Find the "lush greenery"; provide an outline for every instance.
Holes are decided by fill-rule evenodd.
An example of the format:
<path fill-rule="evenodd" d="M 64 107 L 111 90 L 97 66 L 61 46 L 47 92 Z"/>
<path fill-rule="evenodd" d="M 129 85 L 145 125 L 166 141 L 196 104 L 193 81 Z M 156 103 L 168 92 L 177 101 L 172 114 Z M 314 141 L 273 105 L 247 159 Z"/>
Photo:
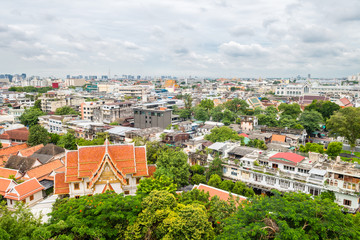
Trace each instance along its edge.
<path fill-rule="evenodd" d="M 326 120 L 330 118 L 334 113 L 340 109 L 340 106 L 335 103 L 331 102 L 331 101 L 313 100 L 313 102 L 309 105 L 305 107 L 305 111 L 311 111 L 313 110 L 319 112 L 322 116 L 324 120 Z"/>
<path fill-rule="evenodd" d="M 38 88 L 33 86 L 19 87 L 15 87 L 13 86 L 8 89 L 9 91 L 24 92 L 32 92 L 45 93 L 53 89 L 52 87 L 42 87 Z"/>
<path fill-rule="evenodd" d="M 36 125 L 37 125 L 38 121 L 38 117 L 46 114 L 40 110 L 40 109 L 36 107 L 31 107 L 33 108 L 26 109 L 23 114 L 19 117 L 19 119 L 21 123 L 22 124 L 29 127 Z"/>
<path fill-rule="evenodd" d="M 43 127 L 39 125 L 32 125 L 29 130 L 29 134 L 28 141 L 27 141 L 30 146 L 34 146 L 37 145 L 42 144 L 46 145 L 49 141 L 50 139 L 47 130 Z"/>
<path fill-rule="evenodd" d="M 322 199 L 319 197 L 312 198 L 311 196 L 301 193 L 286 193 L 282 196 L 275 192 L 275 195 L 271 197 L 258 197 L 249 202 L 244 203 L 244 207 L 238 209 L 236 213 L 226 220 L 226 225 L 223 232 L 217 239 L 360 239 L 360 228 L 355 224 L 358 222 L 359 216 L 354 217 L 353 215 L 343 213 L 338 205 L 327 198 Z"/>
<path fill-rule="evenodd" d="M 80 113 L 76 111 L 72 108 L 68 106 L 64 106 L 64 107 L 57 108 L 55 112 L 56 115 L 80 115 Z"/>
<path fill-rule="evenodd" d="M 349 143 L 351 147 L 355 147 L 356 140 L 360 138 L 360 108 L 348 107 L 340 110 L 330 117 L 330 118 L 326 123 L 326 127 L 330 134 L 335 137 L 340 136 L 344 137 Z"/>
<path fill-rule="evenodd" d="M 240 139 L 240 138 L 237 132 L 230 128 L 226 126 L 222 126 L 224 127 L 216 127 L 212 129 L 210 134 L 207 134 L 204 138 L 209 141 L 214 142 L 223 142 L 229 140 L 233 140 L 235 141 Z"/>

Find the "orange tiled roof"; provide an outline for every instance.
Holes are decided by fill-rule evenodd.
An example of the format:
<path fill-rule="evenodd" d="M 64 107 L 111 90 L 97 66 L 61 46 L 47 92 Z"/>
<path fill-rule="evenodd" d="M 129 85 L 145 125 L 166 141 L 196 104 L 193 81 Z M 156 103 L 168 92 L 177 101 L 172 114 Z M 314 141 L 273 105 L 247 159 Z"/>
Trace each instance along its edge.
<path fill-rule="evenodd" d="M 69 184 L 67 183 L 65 183 L 65 173 L 63 172 L 59 173 L 56 173 L 55 177 L 54 178 L 54 194 L 69 194 Z"/>
<path fill-rule="evenodd" d="M 30 156 L 35 152 L 40 149 L 44 147 L 44 145 L 42 144 L 38 145 L 28 148 L 24 149 L 23 149 L 19 151 L 18 155 L 25 157 L 29 157 Z"/>
<path fill-rule="evenodd" d="M 12 174 L 15 178 L 18 174 L 18 170 L 11 169 L 7 168 L 0 167 L 0 177 L 7 178 L 9 178 Z"/>
<path fill-rule="evenodd" d="M 108 162 L 112 170 L 120 181 L 125 182 L 125 174 L 134 174 L 134 176 L 148 176 L 148 169 L 146 159 L 146 154 L 145 147 L 134 147 L 134 145 L 109 145 L 106 142 L 105 145 L 99 146 L 89 146 L 81 147 L 76 151 L 70 151 L 66 153 L 65 164 L 65 183 L 82 181 L 82 178 L 90 178 L 90 186 L 92 186 L 97 180 L 105 165 L 105 154 L 108 154 L 109 158 Z"/>
<path fill-rule="evenodd" d="M 286 138 L 286 136 L 284 135 L 280 135 L 274 134 L 273 133 L 271 142 L 275 142 L 273 141 L 280 142 L 285 142 Z"/>
<path fill-rule="evenodd" d="M 208 192 L 210 196 L 210 198 L 215 197 L 213 196 L 218 196 L 220 199 L 221 200 L 227 201 L 230 197 L 230 193 L 227 191 L 210 186 L 203 184 L 198 184 L 200 185 L 196 185 L 192 188 L 195 189 L 204 190 L 204 192 Z M 240 195 L 234 194 L 232 193 L 233 196 L 238 197 L 239 197 L 241 201 L 247 200 L 246 199 L 246 197 Z"/>
<path fill-rule="evenodd" d="M 10 185 L 13 180 L 6 178 L 0 178 L 0 195 L 4 196 Z M 15 182 L 14 183 L 15 185 Z"/>
<path fill-rule="evenodd" d="M 27 197 L 32 195 L 44 189 L 44 187 L 40 184 L 36 178 L 32 178 L 32 179 L 26 181 L 22 183 L 17 185 L 11 189 L 5 194 L 5 198 L 11 199 L 15 200 L 20 201 L 26 198 Z"/>
<path fill-rule="evenodd" d="M 20 144 L 4 148 L 0 149 L 0 155 L 12 155 L 16 154 L 21 150 L 30 147 L 26 144 L 28 143 L 23 143 L 21 144 Z"/>
<path fill-rule="evenodd" d="M 5 165 L 10 156 L 4 155 L 2 156 L 0 156 L 0 167 L 6 166 Z"/>
<path fill-rule="evenodd" d="M 149 177 L 150 177 L 154 176 L 154 174 L 156 170 L 156 165 L 154 164 L 150 165 L 148 165 L 148 169 Z"/>
<path fill-rule="evenodd" d="M 25 128 L 20 128 L 6 131 L 2 134 L 0 135 L 0 139 L 5 139 L 18 140 L 27 141 L 28 139 L 29 134 L 29 130 L 28 129 L 24 127 Z"/>
<path fill-rule="evenodd" d="M 49 176 L 48 175 L 54 171 L 64 166 L 64 165 L 59 158 L 58 160 L 51 161 L 47 163 L 31 169 L 27 172 L 27 174 L 29 177 L 30 178 L 35 178 L 39 180 L 40 181 L 44 179 L 53 180 L 53 177 Z"/>

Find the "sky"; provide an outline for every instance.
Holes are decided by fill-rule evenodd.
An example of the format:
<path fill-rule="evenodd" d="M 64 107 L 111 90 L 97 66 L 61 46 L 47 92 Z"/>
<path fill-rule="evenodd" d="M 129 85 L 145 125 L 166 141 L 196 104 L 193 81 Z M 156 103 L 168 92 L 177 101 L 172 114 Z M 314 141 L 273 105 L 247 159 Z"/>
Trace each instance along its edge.
<path fill-rule="evenodd" d="M 191 76 L 208 77 L 292 77 L 299 75 L 306 76 L 310 73 L 312 77 L 342 77 L 360 73 L 360 0 L 354 0 L 207 0 L 103 0 L 99 1 L 81 0 L 13 0 L 2 1 L 0 9 L 0 73 L 25 73 L 31 75 L 64 77 L 68 74 L 73 75 L 106 75 L 110 72 L 110 76 L 126 74 L 149 76 L 171 75 L 181 77 Z"/>

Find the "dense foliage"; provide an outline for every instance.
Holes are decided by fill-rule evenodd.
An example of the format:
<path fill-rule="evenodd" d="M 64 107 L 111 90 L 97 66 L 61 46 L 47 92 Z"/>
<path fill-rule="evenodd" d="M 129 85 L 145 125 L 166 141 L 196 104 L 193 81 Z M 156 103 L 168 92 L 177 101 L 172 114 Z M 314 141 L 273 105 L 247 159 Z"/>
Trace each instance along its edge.
<path fill-rule="evenodd" d="M 19 119 L 21 123 L 22 124 L 29 127 L 36 125 L 37 125 L 38 121 L 38 117 L 46 114 L 40 110 L 40 109 L 36 107 L 31 107 L 33 108 L 26 109 L 23 114 L 19 117 Z"/>
<path fill-rule="evenodd" d="M 46 129 L 43 127 L 39 125 L 32 125 L 29 130 L 29 134 L 28 141 L 27 141 L 30 146 L 34 146 L 36 145 L 43 144 L 45 145 L 49 142 L 50 138 Z"/>
<path fill-rule="evenodd" d="M 238 208 L 237 213 L 228 219 L 223 233 L 216 239 L 360 239 L 360 234 L 359 227 L 355 225 L 355 217 L 349 214 L 344 214 L 339 206 L 327 198 L 323 199 L 319 197 L 312 198 L 311 196 L 301 193 L 286 193 L 282 196 L 277 193 L 271 197 L 259 197 L 254 199 L 250 202 L 245 203 L 243 208 Z"/>
<path fill-rule="evenodd" d="M 80 115 L 80 113 L 76 111 L 72 108 L 68 106 L 64 106 L 64 107 L 57 108 L 55 112 L 56 115 Z"/>
<path fill-rule="evenodd" d="M 8 89 L 9 91 L 24 92 L 28 92 L 26 93 L 32 92 L 45 93 L 53 89 L 52 87 L 40 87 L 38 88 L 33 86 L 17 87 L 13 86 Z"/>
<path fill-rule="evenodd" d="M 235 141 L 240 139 L 240 138 L 237 132 L 230 128 L 226 126 L 222 126 L 224 127 L 216 127 L 212 129 L 210 134 L 206 135 L 205 136 L 204 138 L 209 141 L 214 142 L 223 142 L 229 140 L 233 140 Z"/>

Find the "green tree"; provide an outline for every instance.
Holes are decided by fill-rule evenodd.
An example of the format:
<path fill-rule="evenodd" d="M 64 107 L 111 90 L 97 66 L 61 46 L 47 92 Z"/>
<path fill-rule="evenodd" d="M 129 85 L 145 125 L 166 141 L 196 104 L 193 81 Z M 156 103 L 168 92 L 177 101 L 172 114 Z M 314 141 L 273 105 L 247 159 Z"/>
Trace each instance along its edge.
<path fill-rule="evenodd" d="M 35 218 L 29 209 L 29 208 L 24 207 L 24 203 L 20 203 L 16 205 L 14 210 L 10 210 L 6 205 L 6 201 L 0 201 L 0 239 L 31 239 L 31 236 L 36 229 L 42 225 L 40 219 Z"/>
<path fill-rule="evenodd" d="M 65 148 L 69 150 L 76 150 L 77 148 L 76 143 L 76 139 L 73 133 L 69 132 L 64 135 L 60 137 L 60 139 L 57 144 L 58 144 L 58 146 Z"/>
<path fill-rule="evenodd" d="M 216 127 L 212 129 L 210 134 L 206 135 L 205 136 L 204 138 L 209 141 L 214 142 L 223 142 L 229 140 L 233 140 L 235 141 L 240 139 L 240 138 L 237 132 L 230 128 L 226 126 L 222 126 L 224 127 Z"/>
<path fill-rule="evenodd" d="M 185 108 L 185 109 L 190 110 L 192 107 L 192 102 L 193 100 L 191 94 L 185 94 L 183 100 L 184 100 Z"/>
<path fill-rule="evenodd" d="M 360 138 L 360 108 L 348 107 L 340 110 L 330 117 L 330 118 L 326 123 L 326 127 L 329 132 L 332 136 L 341 136 L 345 138 L 349 143 L 352 148 L 355 148 L 356 140 Z"/>
<path fill-rule="evenodd" d="M 326 153 L 326 154 L 333 159 L 338 156 L 341 152 L 343 147 L 343 143 L 341 142 L 332 142 L 330 143 L 329 144 L 327 148 Z"/>
<path fill-rule="evenodd" d="M 246 114 L 247 110 L 247 109 L 249 106 L 246 102 L 245 100 L 240 100 L 242 99 L 235 98 L 235 99 L 228 101 L 224 104 L 225 108 L 226 108 L 231 111 L 235 113 Z"/>
<path fill-rule="evenodd" d="M 333 102 L 329 101 L 325 101 L 319 100 L 321 101 L 316 100 L 312 100 L 314 101 L 309 105 L 305 107 L 305 110 L 309 111 L 313 110 L 318 112 L 321 113 L 322 116 L 324 120 L 326 120 L 330 118 L 334 113 L 340 109 L 340 106 Z"/>
<path fill-rule="evenodd" d="M 320 196 L 322 200 L 323 199 L 330 199 L 333 203 L 336 199 L 336 197 L 333 191 L 322 191 Z"/>
<path fill-rule="evenodd" d="M 190 172 L 193 174 L 198 174 L 203 175 L 205 172 L 205 167 L 201 166 L 196 164 L 197 165 L 192 165 L 190 168 Z"/>
<path fill-rule="evenodd" d="M 234 182 L 230 180 L 226 180 L 222 181 L 219 187 L 220 189 L 231 192 L 234 186 Z"/>
<path fill-rule="evenodd" d="M 292 128 L 296 125 L 298 124 L 297 120 L 288 115 L 284 115 L 283 117 L 282 115 L 279 121 L 279 126 L 283 128 L 287 127 L 288 128 Z"/>
<path fill-rule="evenodd" d="M 265 125 L 269 127 L 276 127 L 278 126 L 278 122 L 276 118 L 276 115 L 269 115 L 261 114 L 257 116 L 258 118 L 258 124 L 261 125 Z"/>
<path fill-rule="evenodd" d="M 39 125 L 35 125 L 31 127 L 30 127 L 29 131 L 28 144 L 31 146 L 42 144 L 46 145 L 49 141 L 49 138 L 48 133 L 46 129 Z"/>
<path fill-rule="evenodd" d="M 236 181 L 232 190 L 233 193 L 243 196 L 248 197 L 252 197 L 256 194 L 255 193 L 252 188 L 246 186 L 246 184 L 240 181 Z"/>
<path fill-rule="evenodd" d="M 164 151 L 160 152 L 156 162 L 157 168 L 155 172 L 155 176 L 159 178 L 162 174 L 169 177 L 179 186 L 184 186 L 188 184 L 189 176 L 190 175 L 188 162 L 187 164 L 188 157 L 186 153 L 179 149 L 171 149 L 169 148 Z"/>
<path fill-rule="evenodd" d="M 146 195 L 155 190 L 160 191 L 166 191 L 175 194 L 177 187 L 177 185 L 173 182 L 171 178 L 163 175 L 162 176 L 155 178 L 145 178 L 140 180 L 140 183 L 137 188 L 137 194 L 144 194 Z"/>
<path fill-rule="evenodd" d="M 223 118 L 223 108 L 222 106 L 218 106 L 214 108 L 211 111 L 211 116 L 213 121 L 220 122 Z"/>
<path fill-rule="evenodd" d="M 290 116 L 295 119 L 299 117 L 300 113 L 302 112 L 301 109 L 300 105 L 296 103 L 289 104 L 283 103 L 281 103 L 278 108 L 281 113 L 282 116 L 286 115 Z"/>
<path fill-rule="evenodd" d="M 191 117 L 192 112 L 191 111 L 190 109 L 183 109 L 179 110 L 179 117 L 186 120 L 186 119 L 190 119 Z"/>
<path fill-rule="evenodd" d="M 213 229 L 207 217 L 206 210 L 203 205 L 197 205 L 194 204 L 190 205 L 179 205 L 177 211 L 172 211 L 168 216 L 163 222 L 163 228 L 166 233 L 163 239 L 194 239 L 199 240 L 214 239 L 214 234 Z"/>
<path fill-rule="evenodd" d="M 199 107 L 195 107 L 194 112 L 194 117 L 196 120 L 205 122 L 205 121 L 209 120 L 209 116 L 208 112 L 205 108 Z"/>
<path fill-rule="evenodd" d="M 200 184 L 201 183 L 206 184 L 206 177 L 205 175 L 195 174 L 191 177 L 191 184 L 196 185 Z"/>
<path fill-rule="evenodd" d="M 174 195 L 166 191 L 158 191 L 154 190 L 147 197 L 143 199 L 142 204 L 143 211 L 138 215 L 135 223 L 128 226 L 125 235 L 125 239 L 161 239 L 165 234 L 162 228 L 162 223 L 177 205 Z"/>
<path fill-rule="evenodd" d="M 227 109 L 226 108 L 223 112 L 222 122 L 227 126 L 234 122 L 236 117 L 236 114 Z"/>
<path fill-rule="evenodd" d="M 109 191 L 103 194 L 98 194 L 91 196 L 83 196 L 78 199 L 72 198 L 66 198 L 59 200 L 56 202 L 50 215 L 51 216 L 49 225 L 46 227 L 47 231 L 51 233 L 51 237 L 46 239 L 62 239 L 65 237 L 69 237 L 73 239 L 115 239 L 123 237 L 128 226 L 132 224 L 136 221 L 138 215 L 141 211 L 142 207 L 141 202 L 142 198 L 138 196 L 126 196 Z"/>
<path fill-rule="evenodd" d="M 76 111 L 72 108 L 68 106 L 64 106 L 64 107 L 57 108 L 55 112 L 56 115 L 80 115 L 80 113 Z"/>
<path fill-rule="evenodd" d="M 265 114 L 270 115 L 275 115 L 275 117 L 278 113 L 278 109 L 277 111 L 276 107 L 272 106 L 268 106 L 265 110 Z"/>
<path fill-rule="evenodd" d="M 213 174 L 212 176 L 211 174 L 209 181 L 208 180 L 208 185 L 211 186 L 218 188 L 219 188 L 222 182 L 221 177 L 219 175 L 215 174 Z"/>
<path fill-rule="evenodd" d="M 323 121 L 322 115 L 318 112 L 314 111 L 304 111 L 301 115 L 299 119 L 299 123 L 303 126 L 309 135 L 313 132 L 317 130 L 320 130 L 321 126 L 319 125 L 324 122 Z"/>
<path fill-rule="evenodd" d="M 41 104 L 41 100 L 36 100 L 34 104 L 34 108 L 36 108 L 40 110 L 41 111 L 42 111 Z"/>
<path fill-rule="evenodd" d="M 208 179 L 209 179 L 211 175 L 215 174 L 219 176 L 222 176 L 223 174 L 223 169 L 221 157 L 217 156 L 210 162 L 209 167 L 206 173 L 207 180 Z"/>
<path fill-rule="evenodd" d="M 359 226 L 354 225 L 355 218 L 352 215 L 343 213 L 341 208 L 335 203 L 328 199 L 323 200 L 317 196 L 314 200 L 310 195 L 302 193 L 284 193 L 283 196 L 277 193 L 271 197 L 261 197 L 252 199 L 251 203 L 247 202 L 243 203 L 243 207 L 239 208 L 236 213 L 229 218 L 223 232 L 217 239 L 359 239 L 360 235 Z"/>
<path fill-rule="evenodd" d="M 213 100 L 209 99 L 204 99 L 200 102 L 199 106 L 207 111 L 208 113 L 208 115 L 213 108 L 214 108 L 214 104 Z"/>
<path fill-rule="evenodd" d="M 21 123 L 22 124 L 29 127 L 29 128 L 37 124 L 38 122 L 38 117 L 46 114 L 40 110 L 40 109 L 32 107 L 33 108 L 26 109 L 23 114 L 19 117 L 19 119 Z"/>
<path fill-rule="evenodd" d="M 157 141 L 148 141 L 146 144 L 146 148 L 147 160 L 148 164 L 152 164 L 156 163 L 158 157 L 161 151 L 164 151 L 169 148 L 169 147 L 164 144 L 161 143 Z"/>

